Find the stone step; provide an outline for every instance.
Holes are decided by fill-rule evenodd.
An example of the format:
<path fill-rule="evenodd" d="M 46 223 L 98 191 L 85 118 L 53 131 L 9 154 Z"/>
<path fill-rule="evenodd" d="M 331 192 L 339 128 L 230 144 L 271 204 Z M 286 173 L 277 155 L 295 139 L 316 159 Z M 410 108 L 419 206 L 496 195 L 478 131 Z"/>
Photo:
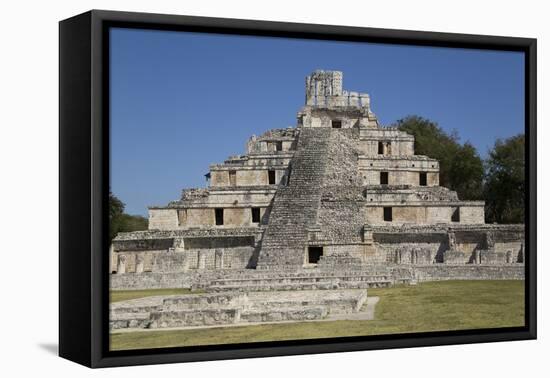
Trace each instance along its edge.
<path fill-rule="evenodd" d="M 342 281 L 338 280 L 338 282 L 329 281 L 306 283 L 283 283 L 261 284 L 249 284 L 227 285 L 211 285 L 206 290 L 210 292 L 236 291 L 247 292 L 270 291 L 286 291 L 309 290 L 325 290 L 348 289 L 363 289 L 388 287 L 392 286 L 392 280 L 362 281 Z"/>
<path fill-rule="evenodd" d="M 245 271 L 229 272 L 222 277 L 215 278 L 212 280 L 247 279 L 262 279 L 271 278 L 294 277 L 343 277 L 366 276 L 391 276 L 391 272 L 387 269 L 374 269 L 366 270 L 364 269 L 360 271 L 343 269 L 335 270 L 327 270 L 327 271 L 316 269 L 304 268 L 304 269 L 292 271 L 284 272 L 259 271 L 255 270 Z"/>
<path fill-rule="evenodd" d="M 160 306 L 128 306 L 126 307 L 115 307 L 110 309 L 110 313 L 115 316 L 121 315 L 121 314 L 125 315 L 136 314 L 149 313 L 157 310 L 162 307 Z"/>
<path fill-rule="evenodd" d="M 251 294 L 253 303 L 251 310 L 262 309 L 275 309 L 293 307 L 298 303 L 302 306 L 314 307 L 317 306 L 324 306 L 329 308 L 329 314 L 348 314 L 358 312 L 367 300 L 367 290 L 358 290 L 354 295 L 344 294 L 340 292 L 329 291 L 325 291 L 318 293 L 305 295 L 301 292 L 286 292 L 282 295 L 262 292 Z"/>
<path fill-rule="evenodd" d="M 248 307 L 248 300 L 245 294 L 241 293 L 214 293 L 212 294 L 203 294 L 199 295 L 193 294 L 169 297 L 163 300 L 162 309 L 165 310 L 176 310 L 201 309 L 208 306 L 229 307 Z"/>
<path fill-rule="evenodd" d="M 236 307 L 226 308 L 210 308 L 206 307 L 198 311 L 197 309 L 165 310 L 150 313 L 150 323 L 147 327 L 152 329 L 161 328 L 170 328 L 183 327 L 199 326 L 222 325 L 233 324 L 240 321 L 241 309 Z"/>
<path fill-rule="evenodd" d="M 365 281 L 369 282 L 386 281 L 390 281 L 387 275 L 372 276 L 374 275 L 357 275 L 355 276 L 291 276 L 277 277 L 261 278 L 239 279 L 221 279 L 212 281 L 212 285 L 216 285 L 220 286 L 227 285 L 245 285 L 256 284 L 254 285 L 263 284 L 287 284 L 310 283 L 329 283 L 352 282 L 356 281 L 360 282 Z"/>
<path fill-rule="evenodd" d="M 329 312 L 328 308 L 325 306 L 299 306 L 301 307 L 285 308 L 270 308 L 253 310 L 245 312 L 241 314 L 241 322 L 255 323 L 260 322 L 298 321 L 311 320 L 320 320 L 326 318 Z"/>
<path fill-rule="evenodd" d="M 148 328 L 150 323 L 150 312 L 143 312 L 137 313 L 133 312 L 127 313 L 115 313 L 111 312 L 109 320 L 109 325 L 111 330 L 130 328 Z"/>
<path fill-rule="evenodd" d="M 147 308 L 139 305 L 144 301 L 126 301 L 111 305 L 110 324 L 110 330 L 129 328 L 147 328 L 151 329 L 189 327 L 220 326 L 245 323 L 316 320 L 324 319 L 331 314 L 351 314 L 359 311 L 367 299 L 367 290 L 327 290 L 323 292 L 309 291 L 295 291 L 289 292 L 273 291 L 244 293 L 240 292 L 194 294 L 195 300 L 190 299 L 191 295 L 169 296 L 160 299 L 163 305 L 151 311 L 137 311 Z M 136 307 L 136 311 L 122 312 L 114 312 L 112 308 L 127 309 Z M 240 302 L 233 301 L 238 298 L 247 300 Z M 193 306 L 187 309 L 186 304 Z"/>

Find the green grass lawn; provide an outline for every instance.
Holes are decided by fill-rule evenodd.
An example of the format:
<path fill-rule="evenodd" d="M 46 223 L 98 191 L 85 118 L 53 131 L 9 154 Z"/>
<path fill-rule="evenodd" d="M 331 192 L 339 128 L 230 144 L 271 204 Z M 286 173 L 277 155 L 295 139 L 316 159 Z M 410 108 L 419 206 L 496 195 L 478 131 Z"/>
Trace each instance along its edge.
<path fill-rule="evenodd" d="M 270 324 L 250 326 L 169 331 L 150 331 L 115 333 L 111 334 L 111 350 L 118 350 L 233 343 L 353 336 L 469 329 L 524 326 L 524 281 L 448 281 L 423 283 L 416 286 L 402 286 L 380 289 L 369 289 L 369 296 L 379 296 L 380 300 L 376 307 L 375 319 L 368 321 L 356 320 Z M 145 291 L 142 296 L 149 295 L 159 295 L 157 290 L 154 294 Z"/>

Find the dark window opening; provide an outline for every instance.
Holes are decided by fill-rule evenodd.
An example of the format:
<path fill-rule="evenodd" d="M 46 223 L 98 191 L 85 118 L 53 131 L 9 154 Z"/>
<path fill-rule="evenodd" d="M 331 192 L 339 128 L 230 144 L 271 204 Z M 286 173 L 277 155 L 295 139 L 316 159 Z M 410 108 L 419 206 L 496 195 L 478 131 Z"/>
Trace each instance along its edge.
<path fill-rule="evenodd" d="M 275 183 L 275 171 L 273 170 L 269 170 L 268 173 L 268 181 L 269 185 L 274 185 Z"/>
<path fill-rule="evenodd" d="M 342 121 L 338 120 L 332 120 L 332 128 L 337 129 L 343 128 L 342 127 Z"/>
<path fill-rule="evenodd" d="M 384 221 L 389 221 L 390 223 L 393 219 L 392 214 L 392 207 L 384 207 L 383 209 L 383 213 Z"/>
<path fill-rule="evenodd" d="M 236 171 L 232 170 L 230 170 L 229 173 L 229 180 L 230 186 L 236 186 Z"/>
<path fill-rule="evenodd" d="M 383 185 L 388 185 L 389 177 L 389 176 L 388 172 L 380 172 L 380 184 Z"/>
<path fill-rule="evenodd" d="M 455 208 L 454 210 L 453 208 L 453 212 L 451 217 L 451 221 L 454 222 L 460 222 L 460 212 L 459 208 Z"/>
<path fill-rule="evenodd" d="M 118 272 L 116 270 L 112 270 L 111 273 L 111 274 L 115 274 Z"/>
<path fill-rule="evenodd" d="M 215 211 L 215 221 L 216 225 L 223 225 L 224 223 L 224 212 L 223 208 L 216 208 Z"/>
<path fill-rule="evenodd" d="M 380 154 L 380 155 L 384 154 L 384 146 L 383 142 L 378 142 L 378 154 Z"/>
<path fill-rule="evenodd" d="M 420 173 L 419 174 L 419 185 L 422 186 L 427 186 L 427 174 L 426 172 L 422 172 Z"/>
<path fill-rule="evenodd" d="M 323 254 L 323 247 L 315 246 L 312 246 L 308 247 L 308 263 L 312 264 L 316 264 L 319 262 L 320 258 Z"/>
<path fill-rule="evenodd" d="M 260 223 L 260 208 L 251 208 L 252 222 L 255 223 Z"/>
<path fill-rule="evenodd" d="M 276 151 L 281 151 L 283 150 L 283 146 L 282 141 L 278 141 L 277 143 L 276 141 Z"/>

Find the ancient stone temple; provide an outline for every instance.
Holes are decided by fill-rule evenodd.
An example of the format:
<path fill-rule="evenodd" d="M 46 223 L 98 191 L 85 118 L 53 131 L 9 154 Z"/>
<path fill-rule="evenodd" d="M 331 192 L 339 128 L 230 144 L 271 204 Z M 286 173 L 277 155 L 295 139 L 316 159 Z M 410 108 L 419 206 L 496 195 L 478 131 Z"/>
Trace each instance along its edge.
<path fill-rule="evenodd" d="M 245 154 L 232 156 L 222 163 L 209 166 L 208 188 L 183 189 L 181 198 L 164 206 L 150 206 L 149 211 L 149 230 L 118 234 L 111 247 L 111 287 L 116 288 L 201 287 L 214 291 L 248 288 L 258 291 L 285 288 L 306 288 L 368 287 L 420 280 L 458 279 L 523 279 L 524 225 L 484 224 L 484 202 L 458 198 L 455 192 L 439 185 L 439 163 L 428 156 L 415 155 L 413 136 L 394 128 L 381 126 L 372 110 L 369 94 L 343 90 L 343 73 L 336 71 L 316 71 L 306 78 L 305 105 L 298 113 L 296 127 L 269 130 L 248 140 Z"/>

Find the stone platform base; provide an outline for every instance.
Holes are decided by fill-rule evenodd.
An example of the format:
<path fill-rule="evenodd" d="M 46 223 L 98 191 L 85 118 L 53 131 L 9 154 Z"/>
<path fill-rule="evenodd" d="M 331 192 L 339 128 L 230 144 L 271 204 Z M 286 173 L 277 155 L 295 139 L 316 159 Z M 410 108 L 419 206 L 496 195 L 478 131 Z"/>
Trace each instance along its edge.
<path fill-rule="evenodd" d="M 456 265 L 438 264 L 431 264 L 429 265 L 418 265 L 411 268 L 415 280 L 420 282 L 425 281 L 460 280 L 524 280 L 525 276 L 525 264 L 489 265 L 465 264 Z"/>
<path fill-rule="evenodd" d="M 172 288 L 188 288 L 205 290 L 213 292 L 230 291 L 262 291 L 281 290 L 342 289 L 386 287 L 396 284 L 409 283 L 413 278 L 409 268 L 394 268 L 386 266 L 363 266 L 358 269 L 316 269 L 307 268 L 290 271 L 261 271 L 253 269 L 233 270 L 194 271 L 161 273 L 148 272 L 142 273 L 111 274 L 110 279 L 110 289 L 115 290 L 129 290 Z"/>
<path fill-rule="evenodd" d="M 293 271 L 259 271 L 254 269 L 232 270 L 196 271 L 161 273 L 148 272 L 142 273 L 111 274 L 110 279 L 111 290 L 130 290 L 172 288 L 186 288 L 206 290 L 210 292 L 241 291 L 307 290 L 318 289 L 328 290 L 361 288 L 386 287 L 398 284 L 408 284 L 417 281 L 460 280 L 497 280 L 524 279 L 525 273 L 525 264 L 515 263 L 514 264 L 492 265 L 470 264 L 389 264 L 381 266 L 374 266 L 364 265 L 357 269 L 350 270 L 340 269 L 301 269 Z"/>
<path fill-rule="evenodd" d="M 334 272 L 330 273 L 314 271 L 310 272 L 286 273 L 271 274 L 265 273 L 257 273 L 255 276 L 234 278 L 219 279 L 211 281 L 204 289 L 210 292 L 239 291 L 247 292 L 254 291 L 304 290 L 325 290 L 348 289 L 362 289 L 382 287 L 388 287 L 392 285 L 394 281 L 389 273 L 381 274 L 370 274 L 366 272 L 355 271 L 353 272 Z M 194 287 L 202 287 L 198 285 Z"/>
<path fill-rule="evenodd" d="M 367 290 L 331 290 L 313 291 L 250 292 L 231 292 L 150 297 L 120 302 L 111 304 L 110 319 L 110 329 L 158 329 L 237 325 L 291 321 L 305 321 L 335 319 L 358 313 L 367 300 Z"/>

